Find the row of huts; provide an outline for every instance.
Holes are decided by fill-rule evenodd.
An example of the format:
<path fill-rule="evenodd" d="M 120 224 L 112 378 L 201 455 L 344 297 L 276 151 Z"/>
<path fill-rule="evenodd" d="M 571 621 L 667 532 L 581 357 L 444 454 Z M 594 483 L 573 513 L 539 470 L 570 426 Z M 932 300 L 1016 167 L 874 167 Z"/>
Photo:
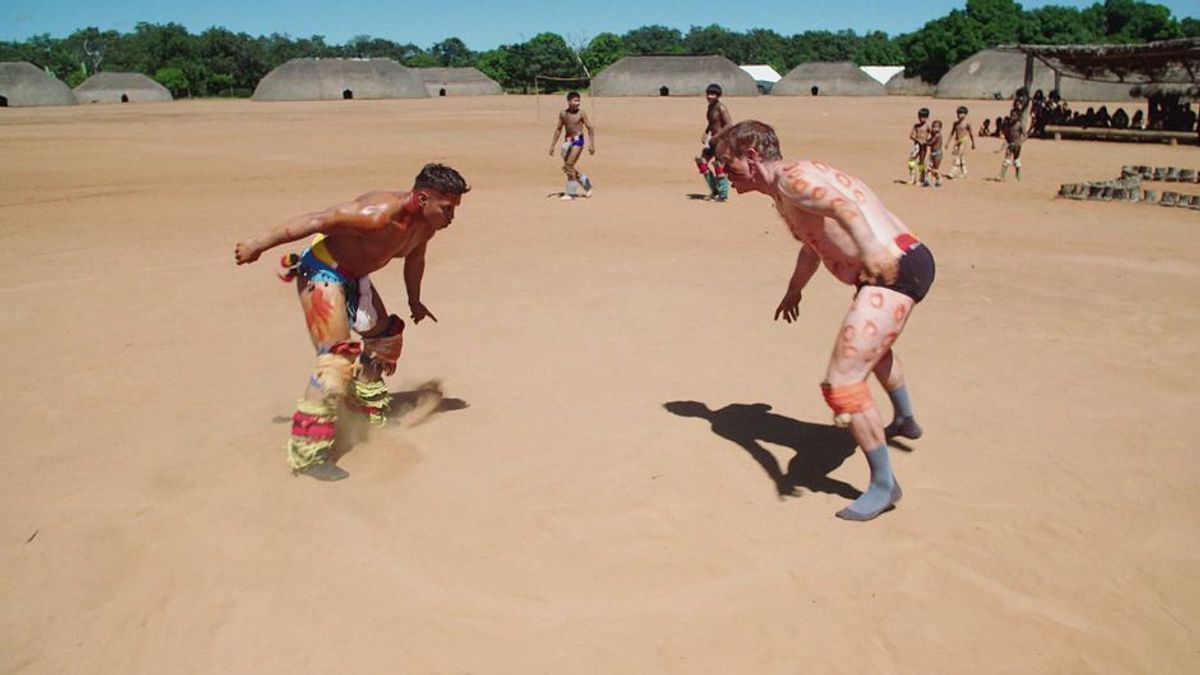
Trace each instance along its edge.
<path fill-rule="evenodd" d="M 776 96 L 854 96 L 927 95 L 956 99 L 1009 98 L 1025 81 L 1026 57 L 1020 54 L 997 50 L 983 50 L 954 67 L 935 86 L 897 71 L 889 80 L 879 76 L 882 71 L 846 63 L 805 63 L 774 82 L 760 67 L 740 67 L 722 56 L 647 55 L 623 57 L 593 78 L 589 87 L 592 96 L 701 96 L 709 83 L 720 83 L 726 96 L 753 96 L 767 91 Z M 261 80 L 252 98 L 269 101 L 296 100 L 412 98 L 436 96 L 489 95 L 502 93 L 500 85 L 474 68 L 407 68 L 389 59 L 293 59 L 276 68 Z M 155 81 L 138 73 L 97 73 L 73 90 L 51 75 L 29 63 L 0 63 L 0 106 L 37 106 L 172 100 L 170 92 Z M 1062 77 L 1058 88 L 1064 99 L 1078 101 L 1121 101 L 1138 97 L 1134 85 Z M 1054 90 L 1055 71 L 1038 61 L 1033 68 L 1033 89 Z"/>

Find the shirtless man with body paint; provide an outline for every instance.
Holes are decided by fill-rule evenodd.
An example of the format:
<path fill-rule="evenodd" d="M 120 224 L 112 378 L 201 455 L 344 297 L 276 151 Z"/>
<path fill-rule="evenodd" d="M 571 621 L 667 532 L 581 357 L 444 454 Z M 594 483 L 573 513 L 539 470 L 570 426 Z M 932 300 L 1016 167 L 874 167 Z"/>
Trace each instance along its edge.
<path fill-rule="evenodd" d="M 587 114 L 580 107 L 581 96 L 578 92 L 572 91 L 567 94 L 567 108 L 560 112 L 549 153 L 552 157 L 558 148 L 563 160 L 563 171 L 567 177 L 566 187 L 561 199 L 570 200 L 577 196 L 579 186 L 584 188 L 583 197 L 590 197 L 593 187 L 589 177 L 579 172 L 575 166 L 582 153 L 585 144 L 584 127 L 587 131 L 586 140 L 589 154 L 595 155 L 595 131 Z M 565 129 L 566 134 L 564 143 L 559 148 L 558 139 Z"/>
<path fill-rule="evenodd" d="M 394 374 L 402 346 L 403 319 L 389 312 L 367 277 L 397 258 L 404 258 L 404 277 L 411 317 L 415 324 L 426 318 L 438 321 L 420 298 L 428 240 L 452 222 L 463 195 L 471 189 L 457 171 L 439 164 L 428 164 L 420 171 L 410 192 L 373 191 L 323 211 L 298 216 L 262 236 L 237 242 L 234 253 L 237 265 L 255 262 L 268 249 L 316 235 L 302 254 L 284 255 L 280 275 L 286 282 L 294 280 L 312 343 L 318 354 L 315 369 L 293 419 L 292 435 L 287 446 L 288 460 L 293 471 L 321 480 L 339 480 L 349 475 L 331 461 L 338 408 L 343 404 L 382 425 L 390 398 L 382 376 Z M 351 340 L 351 329 L 363 337 L 362 344 Z"/>
<path fill-rule="evenodd" d="M 719 84 L 714 83 L 707 86 L 706 93 L 708 104 L 706 112 L 706 127 L 702 137 L 702 149 L 700 155 L 695 159 L 698 170 L 703 175 L 710 190 L 709 199 L 723 202 L 728 199 L 729 183 L 724 167 L 714 155 L 711 139 L 732 123 L 732 118 L 726 106 L 720 101 L 723 91 Z"/>
<path fill-rule="evenodd" d="M 717 156 L 725 163 L 731 182 L 739 193 L 758 191 L 773 198 L 777 210 L 801 246 L 789 284 L 774 316 L 790 323 L 797 319 L 803 289 L 822 263 L 840 282 L 858 287 L 850 309 L 841 326 L 821 388 L 838 426 L 848 426 L 854 439 L 865 452 L 871 473 L 869 489 L 837 515 L 847 520 L 869 520 L 892 508 L 903 494 L 891 470 L 886 441 L 888 436 L 920 437 L 900 365 L 891 347 L 902 332 L 914 306 L 924 298 L 934 278 L 933 255 L 863 182 L 823 163 L 807 160 L 784 162 L 774 130 L 762 122 L 746 121 L 734 125 L 713 139 Z M 867 379 L 873 372 L 888 392 L 895 410 L 894 420 L 886 429 L 871 399 Z"/>

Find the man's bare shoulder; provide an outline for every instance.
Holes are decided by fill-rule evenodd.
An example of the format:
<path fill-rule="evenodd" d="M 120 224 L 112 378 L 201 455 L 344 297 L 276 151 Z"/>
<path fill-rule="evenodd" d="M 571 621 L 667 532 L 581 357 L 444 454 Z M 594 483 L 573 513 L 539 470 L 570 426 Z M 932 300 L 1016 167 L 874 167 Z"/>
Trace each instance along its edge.
<path fill-rule="evenodd" d="M 406 191 L 396 191 L 372 190 L 361 194 L 355 198 L 354 203 L 364 206 L 379 206 L 402 205 L 408 194 Z"/>
<path fill-rule="evenodd" d="M 393 216 L 403 208 L 407 199 L 408 193 L 400 191 L 373 190 L 361 194 L 352 201 L 341 206 L 338 210 L 358 216 L 366 216 L 380 219 L 385 221 Z"/>

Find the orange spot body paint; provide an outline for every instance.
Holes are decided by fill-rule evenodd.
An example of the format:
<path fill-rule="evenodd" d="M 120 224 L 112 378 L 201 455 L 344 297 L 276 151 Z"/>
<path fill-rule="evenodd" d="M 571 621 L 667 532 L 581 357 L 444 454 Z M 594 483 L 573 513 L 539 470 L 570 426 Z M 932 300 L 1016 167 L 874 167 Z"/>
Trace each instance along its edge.
<path fill-rule="evenodd" d="M 851 187 L 851 181 L 848 176 L 842 173 L 838 172 L 835 177 L 838 182 L 845 187 Z"/>

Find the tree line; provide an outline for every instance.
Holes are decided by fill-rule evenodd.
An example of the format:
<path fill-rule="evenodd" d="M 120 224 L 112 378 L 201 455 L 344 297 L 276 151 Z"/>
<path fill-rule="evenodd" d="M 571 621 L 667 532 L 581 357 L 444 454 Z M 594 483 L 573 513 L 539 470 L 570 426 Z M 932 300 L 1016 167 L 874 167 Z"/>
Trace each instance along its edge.
<path fill-rule="evenodd" d="M 799 64 L 816 61 L 852 61 L 861 65 L 904 65 L 907 73 L 934 82 L 957 63 L 979 50 L 1002 44 L 1125 44 L 1200 36 L 1200 20 L 1189 16 L 1178 20 L 1166 6 L 1135 0 L 1104 0 L 1083 9 L 1048 5 L 1028 11 L 1012 0 L 967 0 L 966 4 L 908 34 L 891 36 L 881 31 L 868 32 L 815 30 L 786 36 L 771 29 L 732 31 L 715 24 L 683 31 L 656 25 L 639 27 L 620 35 L 608 31 L 575 45 L 555 33 L 541 33 L 522 43 L 502 45 L 487 51 L 473 51 L 458 37 L 449 37 L 427 48 L 362 34 L 341 45 L 327 44 L 323 36 L 296 38 L 280 34 L 257 37 L 215 26 L 193 36 L 183 25 L 140 23 L 129 34 L 84 27 L 61 39 L 42 34 L 23 41 L 0 42 L 0 61 L 28 61 L 45 68 L 72 87 L 99 71 L 140 72 L 153 77 L 179 97 L 248 96 L 265 74 L 293 57 L 389 58 L 411 67 L 474 66 L 511 91 L 531 91 L 537 75 L 564 78 L 592 77 L 623 56 L 649 54 L 720 54 L 739 64 L 769 64 L 782 74 Z"/>

